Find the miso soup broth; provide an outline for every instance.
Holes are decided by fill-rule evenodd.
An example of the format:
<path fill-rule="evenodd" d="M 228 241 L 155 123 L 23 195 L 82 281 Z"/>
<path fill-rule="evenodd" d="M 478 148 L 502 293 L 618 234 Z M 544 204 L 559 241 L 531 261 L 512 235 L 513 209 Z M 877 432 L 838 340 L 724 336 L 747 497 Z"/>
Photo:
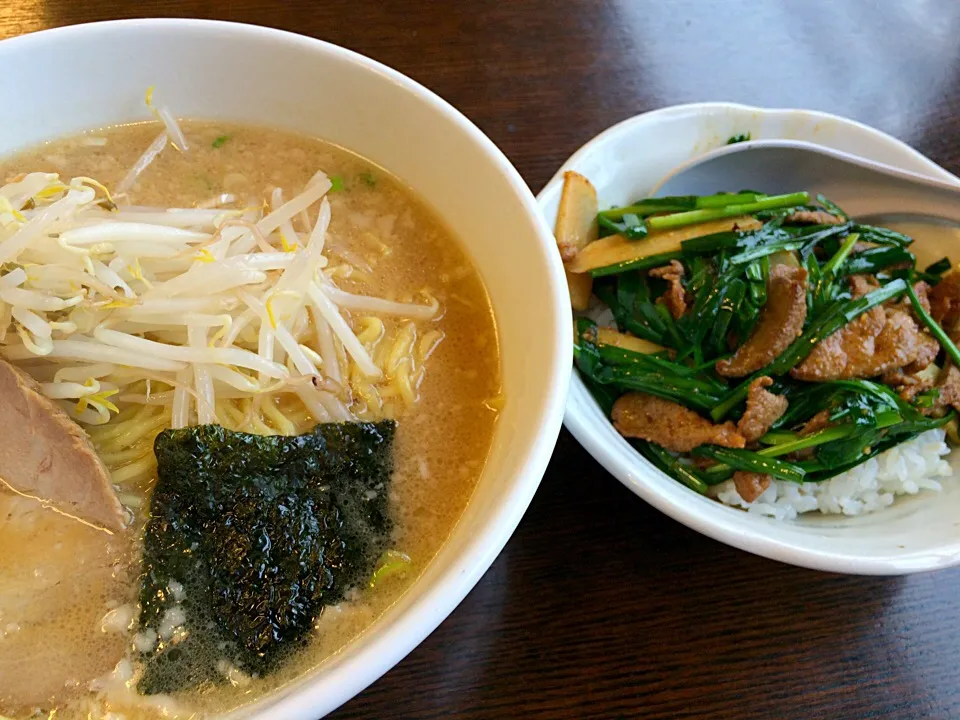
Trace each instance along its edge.
<path fill-rule="evenodd" d="M 0 163 L 0 255 L 14 246 L 6 242 L 55 203 L 82 189 L 87 199 L 67 230 L 62 217 L 45 227 L 23 248 L 0 258 L 0 293 L 15 288 L 0 301 L 1 355 L 39 383 L 34 388 L 87 432 L 122 505 L 125 530 L 112 533 L 44 497 L 0 483 L 0 716 L 75 718 L 207 717 L 250 703 L 319 666 L 369 627 L 417 578 L 454 528 L 484 467 L 502 402 L 496 325 L 481 278 L 454 235 L 402 181 L 353 153 L 328 143 L 266 128 L 200 121 L 181 122 L 186 149 L 168 141 L 130 186 L 130 171 L 164 129 L 160 122 L 114 127 L 44 144 Z M 171 427 L 209 424 L 256 435 L 308 433 L 318 422 L 396 420 L 388 498 L 390 541 L 373 571 L 317 611 L 310 629 L 266 674 L 246 671 L 226 658 L 203 658 L 219 675 L 151 696 L 137 690 L 145 656 L 190 631 L 191 596 L 164 614 L 171 632 L 144 630 L 139 621 L 144 545 L 158 473 L 153 440 Z M 327 178 L 330 190 L 274 228 L 264 218 Z M 289 279 L 315 261 L 314 294 L 307 298 Z M 180 603 L 181 585 L 172 576 L 165 591 Z M 326 206 L 330 216 L 325 235 L 317 230 Z M 228 232 L 235 245 L 222 250 Z M 203 279 L 189 284 L 177 275 Z"/>

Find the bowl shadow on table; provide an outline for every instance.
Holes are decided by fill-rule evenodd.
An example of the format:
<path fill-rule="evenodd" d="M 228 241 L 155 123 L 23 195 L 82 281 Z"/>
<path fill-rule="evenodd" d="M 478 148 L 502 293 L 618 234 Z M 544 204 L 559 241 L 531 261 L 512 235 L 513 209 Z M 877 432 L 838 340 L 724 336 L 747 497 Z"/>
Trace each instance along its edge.
<path fill-rule="evenodd" d="M 960 717 L 960 699 L 952 701 L 946 689 L 960 685 L 960 675 L 950 659 L 959 624 L 942 612 L 960 592 L 960 571 L 892 578 L 842 576 L 800 569 L 753 556 L 705 538 L 662 515 L 610 478 L 565 431 L 539 492 L 515 536 L 484 579 L 451 618 L 395 672 L 345 708 L 338 718 L 375 716 L 390 708 L 391 683 L 416 677 L 418 690 L 402 717 L 426 718 L 457 717 L 591 718 L 664 717 L 759 718 L 864 717 L 881 709 L 881 717 Z"/>

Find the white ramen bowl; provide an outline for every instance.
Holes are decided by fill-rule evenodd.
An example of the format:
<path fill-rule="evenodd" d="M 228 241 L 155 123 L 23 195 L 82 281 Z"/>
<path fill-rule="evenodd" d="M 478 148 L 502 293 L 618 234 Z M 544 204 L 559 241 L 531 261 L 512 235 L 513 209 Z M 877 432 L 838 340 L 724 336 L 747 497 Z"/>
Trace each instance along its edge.
<path fill-rule="evenodd" d="M 476 264 L 488 290 L 497 321 L 506 404 L 498 423 L 489 459 L 466 511 L 420 579 L 358 639 L 306 677 L 238 712 L 236 716 L 313 720 L 339 706 L 391 668 L 440 624 L 484 574 L 512 534 L 538 486 L 559 433 L 570 370 L 572 331 L 565 281 L 552 236 L 523 180 L 496 146 L 452 106 L 402 74 L 342 48 L 293 34 L 246 25 L 192 20 L 135 20 L 68 27 L 0 42 L 0 107 L 4 107 L 0 154 L 85 129 L 149 118 L 142 99 L 147 86 L 162 88 L 164 101 L 178 116 L 221 119 L 267 125 L 322 138 L 365 156 L 398 176 L 429 203 L 454 232 Z"/>
<path fill-rule="evenodd" d="M 676 520 L 716 540 L 768 558 L 815 569 L 858 574 L 904 574 L 947 567 L 960 563 L 960 477 L 944 479 L 942 492 L 898 497 L 892 507 L 872 514 L 853 517 L 815 513 L 800 516 L 796 521 L 781 521 L 735 509 L 695 493 L 648 462 L 619 435 L 579 377 L 574 372 L 564 421 L 573 435 L 610 472 L 637 495 Z M 555 220 L 565 170 L 575 170 L 595 184 L 602 207 L 621 205 L 648 194 L 668 172 L 691 159 L 726 142 L 732 136 L 749 132 L 752 139 L 792 139 L 814 142 L 952 183 L 960 180 L 895 138 L 853 121 L 817 112 L 797 110 L 768 110 L 726 103 L 704 103 L 671 107 L 633 117 L 596 136 L 569 158 L 537 197 L 542 211 L 551 226 Z M 960 260 L 960 247 L 933 247 L 936 258 L 948 255 Z"/>

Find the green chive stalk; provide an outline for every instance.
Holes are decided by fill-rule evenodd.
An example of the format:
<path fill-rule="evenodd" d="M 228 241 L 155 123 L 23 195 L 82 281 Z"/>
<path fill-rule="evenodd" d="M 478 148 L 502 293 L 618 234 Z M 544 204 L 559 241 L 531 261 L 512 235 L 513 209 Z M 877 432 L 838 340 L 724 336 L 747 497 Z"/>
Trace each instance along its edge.
<path fill-rule="evenodd" d="M 809 192 L 798 192 L 789 194 L 766 197 L 754 202 L 711 208 L 698 209 L 649 218 L 646 222 L 648 230 L 666 230 L 719 219 L 754 213 L 761 211 L 808 204 L 809 200 Z"/>

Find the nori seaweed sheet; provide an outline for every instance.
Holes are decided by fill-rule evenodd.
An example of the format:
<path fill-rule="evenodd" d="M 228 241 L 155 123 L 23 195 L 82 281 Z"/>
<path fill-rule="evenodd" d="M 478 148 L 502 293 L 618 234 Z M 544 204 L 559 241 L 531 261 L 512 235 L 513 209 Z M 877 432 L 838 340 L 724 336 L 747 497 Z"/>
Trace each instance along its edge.
<path fill-rule="evenodd" d="M 181 606 L 186 619 L 181 631 L 141 657 L 144 669 L 137 688 L 143 694 L 176 692 L 206 683 L 226 681 L 216 662 L 225 659 L 245 673 L 267 674 L 304 642 L 324 605 L 340 601 L 348 589 L 366 581 L 389 542 L 392 526 L 388 503 L 395 422 L 318 424 L 311 432 L 296 436 L 263 436 L 234 432 L 212 424 L 162 432 L 155 441 L 158 475 L 144 540 L 144 568 L 140 597 L 140 630 L 159 631 L 164 615 L 178 603 L 169 589 L 171 579 L 184 585 Z"/>

